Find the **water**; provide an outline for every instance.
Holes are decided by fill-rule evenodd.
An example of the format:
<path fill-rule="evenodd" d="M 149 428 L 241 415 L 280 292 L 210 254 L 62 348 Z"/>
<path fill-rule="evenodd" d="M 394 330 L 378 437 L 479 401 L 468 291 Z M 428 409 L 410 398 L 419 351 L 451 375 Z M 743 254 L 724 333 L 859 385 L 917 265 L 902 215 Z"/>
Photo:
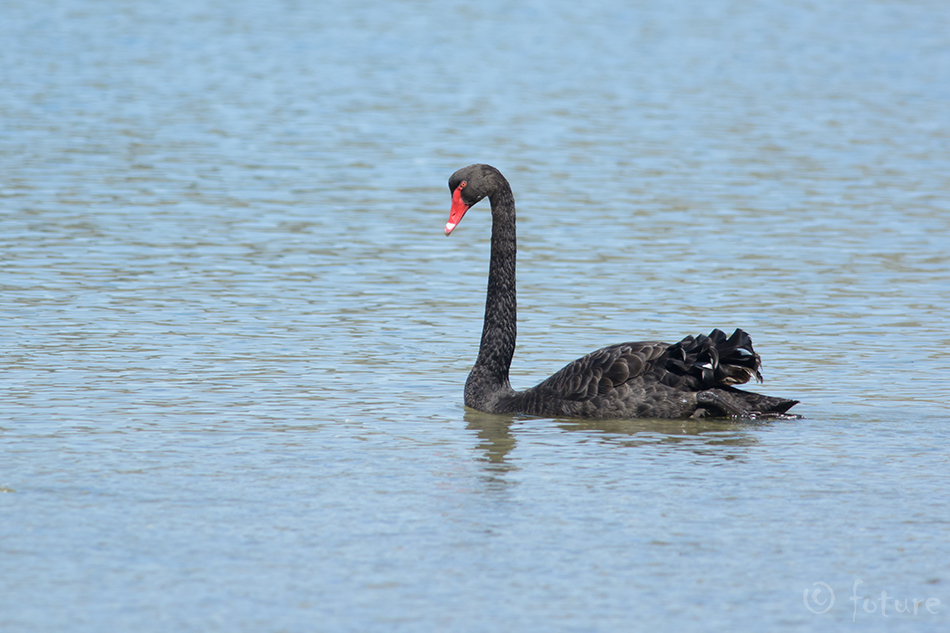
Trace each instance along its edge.
<path fill-rule="evenodd" d="M 947 335 L 950 325 L 950 10 L 940 2 L 636 3 L 127 2 L 0 3 L 0 277 L 4 363 L 0 397 L 0 625 L 5 631 L 732 630 L 946 630 L 950 620 Z M 441 234 L 449 209 L 448 175 L 472 161 L 493 163 L 511 179 L 519 207 L 519 342 L 511 380 L 526 388 L 588 350 L 624 340 L 664 340 L 741 325 L 765 359 L 763 392 L 800 399 L 801 419 L 771 422 L 579 421 L 486 416 L 463 409 L 460 391 L 477 349 L 487 267 L 488 213 L 476 206 L 449 239 Z"/>

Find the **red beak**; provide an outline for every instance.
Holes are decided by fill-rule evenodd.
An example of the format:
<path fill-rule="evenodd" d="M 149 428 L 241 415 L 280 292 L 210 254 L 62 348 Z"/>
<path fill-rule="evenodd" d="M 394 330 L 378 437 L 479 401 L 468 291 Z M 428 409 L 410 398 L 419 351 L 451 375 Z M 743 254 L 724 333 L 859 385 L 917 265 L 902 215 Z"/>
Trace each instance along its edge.
<path fill-rule="evenodd" d="M 470 207 L 461 199 L 461 191 L 465 184 L 463 183 L 453 191 L 453 198 L 449 220 L 445 226 L 444 233 L 447 236 L 454 230 L 464 215 Z"/>

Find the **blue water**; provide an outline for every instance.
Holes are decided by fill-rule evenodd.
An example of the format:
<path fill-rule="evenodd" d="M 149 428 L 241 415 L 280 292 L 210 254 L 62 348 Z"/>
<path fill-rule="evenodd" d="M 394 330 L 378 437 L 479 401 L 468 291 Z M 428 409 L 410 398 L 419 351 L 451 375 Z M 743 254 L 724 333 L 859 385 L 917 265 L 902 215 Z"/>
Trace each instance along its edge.
<path fill-rule="evenodd" d="M 673 6 L 617 2 L 121 2 L 0 2 L 0 454 L 0 629 L 7 631 L 841 631 L 946 631 L 950 625 L 949 356 L 944 347 L 950 323 L 950 8 L 942 2 L 684 2 Z M 512 183 L 519 210 L 519 342 L 511 375 L 515 387 L 529 387 L 588 350 L 627 340 L 674 340 L 716 328 L 746 328 L 764 359 L 764 393 L 799 399 L 799 419 L 768 422 L 642 420 L 590 422 L 482 415 L 462 406 L 462 386 L 477 352 L 487 272 L 489 216 L 479 205 L 447 239 L 448 175 L 473 161 L 494 164 Z"/>

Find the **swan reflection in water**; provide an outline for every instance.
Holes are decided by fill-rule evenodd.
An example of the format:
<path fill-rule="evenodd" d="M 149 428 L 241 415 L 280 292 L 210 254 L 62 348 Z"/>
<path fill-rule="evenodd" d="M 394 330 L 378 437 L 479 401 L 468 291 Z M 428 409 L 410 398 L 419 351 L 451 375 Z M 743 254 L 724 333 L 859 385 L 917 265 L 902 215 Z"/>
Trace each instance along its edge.
<path fill-rule="evenodd" d="M 725 461 L 741 460 L 746 449 L 758 445 L 759 441 L 752 430 L 773 423 L 774 419 L 767 419 L 751 421 L 722 418 L 694 419 L 658 419 L 652 418 L 593 420 L 571 419 L 545 419 L 514 415 L 497 415 L 468 410 L 463 414 L 467 429 L 475 433 L 478 439 L 476 448 L 483 453 L 482 461 L 487 475 L 496 481 L 507 473 L 519 469 L 509 456 L 517 446 L 519 434 L 531 433 L 532 425 L 544 425 L 551 434 L 553 428 L 572 435 L 567 441 L 576 445 L 575 433 L 585 435 L 587 440 L 629 449 L 668 449 L 721 459 Z M 558 449 L 555 445 L 551 450 L 552 459 L 558 459 Z M 572 457 L 577 455 L 572 447 Z"/>

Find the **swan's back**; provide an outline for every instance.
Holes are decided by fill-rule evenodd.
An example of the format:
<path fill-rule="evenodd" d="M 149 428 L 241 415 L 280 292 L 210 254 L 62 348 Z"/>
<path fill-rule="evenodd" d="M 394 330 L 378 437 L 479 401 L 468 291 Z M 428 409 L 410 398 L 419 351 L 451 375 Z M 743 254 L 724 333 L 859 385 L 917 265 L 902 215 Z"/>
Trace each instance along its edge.
<path fill-rule="evenodd" d="M 680 417 L 777 415 L 786 411 L 797 402 L 737 390 L 732 385 L 743 384 L 754 378 L 761 382 L 760 359 L 753 349 L 750 337 L 739 328 L 729 337 L 717 329 L 708 335 L 690 336 L 675 344 L 656 342 L 629 342 L 605 347 L 572 362 L 535 387 L 513 395 L 508 405 L 515 411 L 527 414 L 580 417 Z"/>

